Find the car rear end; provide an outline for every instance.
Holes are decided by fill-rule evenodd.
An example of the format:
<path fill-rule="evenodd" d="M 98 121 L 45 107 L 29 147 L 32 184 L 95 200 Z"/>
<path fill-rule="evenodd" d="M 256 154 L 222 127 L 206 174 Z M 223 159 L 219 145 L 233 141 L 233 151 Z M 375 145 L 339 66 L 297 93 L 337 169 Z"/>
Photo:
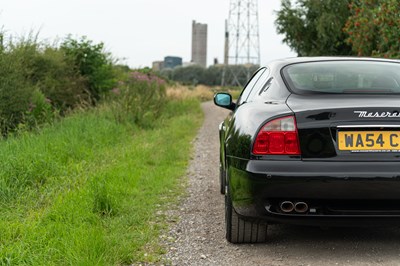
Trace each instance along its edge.
<path fill-rule="evenodd" d="M 246 217 L 261 217 L 271 222 L 278 222 L 317 225 L 358 225 L 397 224 L 400 220 L 400 63 L 393 61 L 356 60 L 309 62 L 290 65 L 282 69 L 282 75 L 289 89 L 292 93 L 285 102 L 292 112 L 270 120 L 260 127 L 254 139 L 251 158 L 243 171 L 232 168 L 234 179 L 231 185 L 233 191 L 233 205 L 238 213 Z"/>

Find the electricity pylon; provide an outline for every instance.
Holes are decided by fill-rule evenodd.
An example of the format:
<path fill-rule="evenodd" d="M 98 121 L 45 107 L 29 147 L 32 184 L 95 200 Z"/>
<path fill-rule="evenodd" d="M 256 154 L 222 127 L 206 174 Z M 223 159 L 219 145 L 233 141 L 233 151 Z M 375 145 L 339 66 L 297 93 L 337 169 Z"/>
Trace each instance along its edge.
<path fill-rule="evenodd" d="M 250 69 L 251 66 L 259 66 L 260 64 L 259 26 L 258 19 L 258 0 L 230 0 L 229 17 L 225 24 L 225 41 L 224 64 L 224 68 L 222 78 L 222 85 L 226 85 L 243 86 L 243 80 L 248 80 L 251 74 Z"/>

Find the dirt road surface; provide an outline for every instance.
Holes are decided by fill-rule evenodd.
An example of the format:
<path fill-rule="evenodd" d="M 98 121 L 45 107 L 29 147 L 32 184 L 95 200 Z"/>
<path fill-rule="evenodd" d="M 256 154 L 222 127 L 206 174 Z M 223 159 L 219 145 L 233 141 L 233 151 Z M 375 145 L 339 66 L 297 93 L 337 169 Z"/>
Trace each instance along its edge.
<path fill-rule="evenodd" d="M 304 265 L 400 265 L 400 228 L 333 228 L 323 229 L 316 227 L 307 227 L 284 225 L 271 225 L 268 229 L 269 240 L 266 244 L 248 245 L 232 245 L 225 240 L 224 217 L 224 196 L 219 193 L 219 183 L 218 176 L 219 156 L 218 125 L 229 112 L 214 106 L 210 101 L 202 104 L 205 115 L 205 121 L 195 141 L 195 149 L 188 172 L 189 183 L 188 190 L 188 196 L 183 199 L 181 205 L 174 211 L 169 214 L 172 221 L 170 231 L 164 236 L 167 253 L 165 257 L 165 263 L 169 265 L 266 265 L 270 266 L 291 265 L 299 266 Z"/>

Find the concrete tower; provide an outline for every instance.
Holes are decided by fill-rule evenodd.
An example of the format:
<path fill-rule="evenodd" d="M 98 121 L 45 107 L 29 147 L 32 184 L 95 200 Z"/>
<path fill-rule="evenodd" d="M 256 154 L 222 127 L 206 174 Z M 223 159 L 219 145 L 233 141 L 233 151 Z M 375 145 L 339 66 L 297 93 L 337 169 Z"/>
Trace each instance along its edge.
<path fill-rule="evenodd" d="M 193 21 L 192 26 L 192 59 L 191 61 L 196 64 L 203 67 L 207 67 L 207 24 L 196 23 L 196 21 Z"/>

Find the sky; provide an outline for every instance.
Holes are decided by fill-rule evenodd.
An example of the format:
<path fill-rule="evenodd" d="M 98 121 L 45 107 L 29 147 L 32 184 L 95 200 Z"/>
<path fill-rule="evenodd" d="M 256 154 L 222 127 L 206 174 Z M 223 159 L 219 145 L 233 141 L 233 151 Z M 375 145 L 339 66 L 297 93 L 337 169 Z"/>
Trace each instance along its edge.
<path fill-rule="evenodd" d="M 229 11 L 229 0 L 115 0 L 111 1 L 101 0 L 70 0 L 66 1 L 54 0 L 5 0 L 0 2 L 0 22 L 6 35 L 21 37 L 25 36 L 31 32 L 39 34 L 39 39 L 52 43 L 61 40 L 70 34 L 74 37 L 86 36 L 96 43 L 103 42 L 106 48 L 120 63 L 128 65 L 133 68 L 151 66 L 153 61 L 163 60 L 164 56 L 177 56 L 182 57 L 184 62 L 189 62 L 191 58 L 191 41 L 192 19 L 208 25 L 208 52 L 207 61 L 208 65 L 212 64 L 214 58 L 218 58 L 219 62 L 223 62 L 224 34 L 225 21 L 228 17 Z M 282 43 L 283 36 L 276 33 L 274 22 L 276 16 L 273 10 L 280 10 L 280 0 L 259 0 L 259 20 L 261 61 L 262 65 L 273 59 L 297 56 L 287 45 Z"/>

